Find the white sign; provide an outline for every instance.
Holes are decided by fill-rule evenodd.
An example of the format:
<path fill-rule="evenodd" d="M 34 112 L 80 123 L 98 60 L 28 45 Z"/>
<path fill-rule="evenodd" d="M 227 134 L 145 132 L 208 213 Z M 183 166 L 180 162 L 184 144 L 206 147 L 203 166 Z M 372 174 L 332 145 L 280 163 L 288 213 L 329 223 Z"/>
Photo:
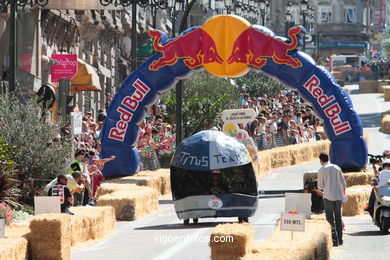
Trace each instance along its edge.
<path fill-rule="evenodd" d="M 72 134 L 76 135 L 81 134 L 82 134 L 82 113 L 80 112 L 72 112 L 71 115 L 71 124 Z"/>
<path fill-rule="evenodd" d="M 5 235 L 5 219 L 0 219 L 0 237 L 4 237 Z"/>
<path fill-rule="evenodd" d="M 292 212 L 281 213 L 281 217 L 280 230 L 285 231 L 293 231 L 304 232 L 305 230 L 305 215 L 295 211 L 290 211 Z"/>
<path fill-rule="evenodd" d="M 285 212 L 293 211 L 297 211 L 305 214 L 308 220 L 311 216 L 311 193 L 286 193 L 285 196 Z"/>
<path fill-rule="evenodd" d="M 218 209 L 222 207 L 223 205 L 223 201 L 217 197 L 213 197 L 213 199 L 212 197 L 208 203 L 208 206 L 213 209 Z"/>
<path fill-rule="evenodd" d="M 223 122 L 229 122 L 239 124 L 244 124 L 244 128 L 247 123 L 254 121 L 256 118 L 256 112 L 252 109 L 234 109 L 230 110 L 224 110 L 222 113 L 222 118 Z"/>
<path fill-rule="evenodd" d="M 37 215 L 47 213 L 61 213 L 60 201 L 60 197 L 56 196 L 41 196 L 39 197 L 34 197 L 35 215 Z"/>

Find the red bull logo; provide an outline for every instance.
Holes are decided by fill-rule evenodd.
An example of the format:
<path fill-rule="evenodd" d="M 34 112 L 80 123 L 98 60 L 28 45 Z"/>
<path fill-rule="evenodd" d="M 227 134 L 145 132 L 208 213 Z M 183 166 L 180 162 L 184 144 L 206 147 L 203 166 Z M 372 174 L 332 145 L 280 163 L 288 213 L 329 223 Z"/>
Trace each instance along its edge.
<path fill-rule="evenodd" d="M 157 70 L 163 67 L 175 64 L 181 58 L 183 58 L 185 65 L 192 69 L 193 69 L 208 63 L 221 63 L 223 61 L 217 52 L 216 44 L 209 34 L 201 28 L 196 28 L 196 29 L 167 43 L 164 45 L 160 45 L 160 42 L 163 32 L 155 30 L 149 31 L 149 35 L 154 38 L 153 43 L 155 50 L 164 54 L 157 60 L 152 62 L 152 63 L 149 67 L 150 70 Z"/>
<path fill-rule="evenodd" d="M 254 27 L 250 27 L 250 24 L 244 19 L 234 15 L 220 15 L 210 19 L 201 27 L 199 27 L 164 44 L 161 44 L 161 39 L 167 37 L 163 32 L 156 30 L 149 31 L 149 35 L 153 38 L 153 45 L 156 51 L 161 52 L 162 56 L 150 64 L 149 69 L 155 71 L 166 66 L 171 66 L 177 63 L 181 59 L 188 68 L 193 69 L 202 66 L 210 73 L 216 76 L 223 77 L 238 77 L 243 75 L 249 71 L 248 65 L 258 68 L 264 67 L 270 59 L 279 64 L 284 64 L 297 69 L 303 65 L 300 60 L 291 56 L 290 51 L 294 50 L 298 47 L 299 43 L 298 35 L 304 31 L 303 27 L 299 26 L 290 29 L 288 33 L 291 41 L 286 42 Z"/>
<path fill-rule="evenodd" d="M 277 39 L 270 35 L 253 27 L 249 28 L 240 35 L 235 42 L 233 48 L 233 52 L 227 62 L 230 64 L 235 62 L 238 63 L 244 63 L 253 66 L 257 68 L 261 68 L 267 64 L 267 58 L 271 58 L 275 63 L 288 65 L 294 68 L 302 67 L 302 63 L 297 59 L 288 54 L 288 52 L 297 48 L 299 44 L 299 41 L 297 35 L 301 33 L 301 26 L 289 29 L 288 34 L 291 39 L 291 43 L 287 43 L 281 39 Z"/>

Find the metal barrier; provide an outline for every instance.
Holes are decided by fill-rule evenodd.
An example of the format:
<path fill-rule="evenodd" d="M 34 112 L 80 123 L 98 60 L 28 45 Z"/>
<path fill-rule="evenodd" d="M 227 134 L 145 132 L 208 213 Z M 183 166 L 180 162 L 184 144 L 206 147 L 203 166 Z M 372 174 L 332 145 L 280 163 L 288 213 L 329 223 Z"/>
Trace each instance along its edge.
<path fill-rule="evenodd" d="M 262 134 L 253 138 L 256 144 L 259 151 L 288 145 L 296 144 L 306 142 L 312 142 L 317 140 L 317 136 L 315 131 L 309 130 L 304 130 L 302 136 L 294 135 L 292 133 L 284 132 L 285 133 L 280 132 L 273 134 Z"/>

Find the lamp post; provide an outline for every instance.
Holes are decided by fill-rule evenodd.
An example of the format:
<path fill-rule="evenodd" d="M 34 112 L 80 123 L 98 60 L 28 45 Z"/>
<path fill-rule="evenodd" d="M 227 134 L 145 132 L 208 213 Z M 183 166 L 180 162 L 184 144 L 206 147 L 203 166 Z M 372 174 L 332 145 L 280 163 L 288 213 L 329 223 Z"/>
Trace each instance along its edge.
<path fill-rule="evenodd" d="M 224 4 L 226 8 L 227 14 L 230 14 L 231 13 L 231 9 L 233 5 L 233 1 L 231 0 L 224 0 Z"/>
<path fill-rule="evenodd" d="M 300 5 L 300 14 L 303 22 L 303 26 L 306 27 L 306 20 L 308 5 L 308 0 L 301 0 Z M 303 52 L 307 51 L 306 50 L 306 39 L 307 38 L 303 37 Z"/>
<path fill-rule="evenodd" d="M 151 7 L 152 19 L 152 25 L 153 29 L 156 29 L 157 25 L 157 9 L 164 9 L 168 7 L 166 1 L 162 0 L 150 0 L 149 6 Z M 142 5 L 144 4 L 140 4 L 141 7 L 147 7 Z"/>
<path fill-rule="evenodd" d="M 261 14 L 261 18 L 262 22 L 261 25 L 264 26 L 265 24 L 265 17 L 267 8 L 269 4 L 268 1 L 264 0 L 260 0 L 259 3 L 259 7 Z"/>
<path fill-rule="evenodd" d="M 31 7 L 37 5 L 42 7 L 48 5 L 48 0 L 26 0 L 22 1 L 12 0 L 0 0 L 0 9 L 3 9 L 5 7 L 10 6 L 10 30 L 9 53 L 9 76 L 8 80 L 9 84 L 9 92 L 15 92 L 16 82 L 17 60 L 17 50 L 16 46 L 17 40 L 16 33 L 17 27 L 16 23 L 17 9 L 18 6 L 23 8 L 28 5 Z"/>
<path fill-rule="evenodd" d="M 176 35 L 176 28 L 177 16 L 181 10 L 182 10 L 185 5 L 184 0 L 168 0 L 167 3 L 167 8 L 171 10 L 169 14 L 170 17 L 173 23 L 172 24 L 172 37 L 175 37 Z"/>

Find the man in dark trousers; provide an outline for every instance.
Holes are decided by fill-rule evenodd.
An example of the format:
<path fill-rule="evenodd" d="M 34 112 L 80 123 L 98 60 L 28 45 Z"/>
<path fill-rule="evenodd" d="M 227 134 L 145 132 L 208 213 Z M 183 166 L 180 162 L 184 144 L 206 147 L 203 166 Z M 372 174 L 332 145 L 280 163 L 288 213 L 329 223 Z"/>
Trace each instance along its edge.
<path fill-rule="evenodd" d="M 329 157 L 327 153 L 321 153 L 319 157 L 322 166 L 318 172 L 318 188 L 323 191 L 324 207 L 327 221 L 329 222 L 332 227 L 332 234 L 333 246 L 339 246 L 343 245 L 343 238 L 342 229 L 341 206 L 343 199 L 345 195 L 346 183 L 344 177 L 340 168 L 336 165 L 329 163 Z"/>
<path fill-rule="evenodd" d="M 62 174 L 61 174 L 57 176 L 57 183 L 49 189 L 48 194 L 50 196 L 59 196 L 60 198 L 61 208 L 61 212 L 64 213 L 72 214 L 73 216 L 73 213 L 68 210 L 68 209 L 73 202 L 73 198 L 70 190 L 67 186 L 67 182 L 68 180 L 66 176 Z"/>

